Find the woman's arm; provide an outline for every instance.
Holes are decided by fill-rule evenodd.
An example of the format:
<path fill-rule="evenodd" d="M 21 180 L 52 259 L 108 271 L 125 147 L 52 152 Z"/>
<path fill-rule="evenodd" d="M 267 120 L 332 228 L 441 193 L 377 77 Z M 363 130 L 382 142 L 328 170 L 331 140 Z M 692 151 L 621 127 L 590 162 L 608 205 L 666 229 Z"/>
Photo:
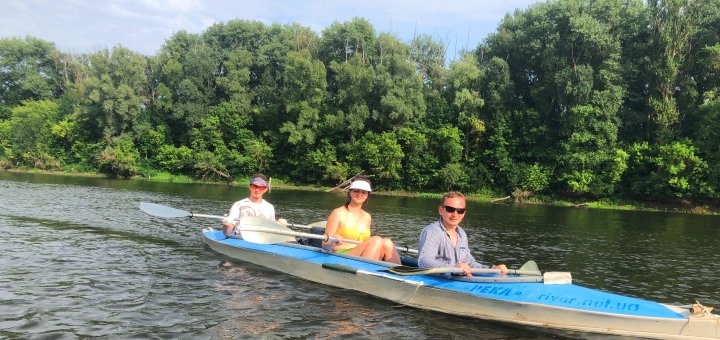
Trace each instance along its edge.
<path fill-rule="evenodd" d="M 327 220 L 325 230 L 325 235 L 329 238 L 334 237 L 339 227 L 340 220 L 340 211 L 338 207 L 332 211 Z M 329 240 L 327 241 L 323 241 L 322 248 L 327 249 L 333 249 L 337 242 Z"/>
<path fill-rule="evenodd" d="M 371 224 L 372 226 L 371 215 L 363 210 L 364 216 L 365 214 L 365 218 L 367 221 L 366 228 L 369 230 L 371 230 L 371 234 L 372 236 Z"/>

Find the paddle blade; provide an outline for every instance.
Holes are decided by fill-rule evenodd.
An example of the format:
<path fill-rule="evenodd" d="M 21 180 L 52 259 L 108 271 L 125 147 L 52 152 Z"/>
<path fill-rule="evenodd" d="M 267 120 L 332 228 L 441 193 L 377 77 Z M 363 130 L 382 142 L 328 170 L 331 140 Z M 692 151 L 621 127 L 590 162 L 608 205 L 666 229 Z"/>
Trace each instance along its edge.
<path fill-rule="evenodd" d="M 263 232 L 261 228 L 257 230 L 241 230 L 241 236 L 243 240 L 253 243 L 262 244 L 274 244 L 287 242 L 294 241 L 296 238 L 287 236 L 264 232 Z"/>
<path fill-rule="evenodd" d="M 519 271 L 534 271 L 539 273 L 540 271 L 535 261 L 531 260 L 529 261 L 528 261 L 522 266 L 517 270 Z"/>
<path fill-rule="evenodd" d="M 282 232 L 293 233 L 293 231 L 274 222 L 260 217 L 241 217 L 239 228 L 241 237 L 245 240 L 249 242 L 261 244 L 273 244 L 294 241 L 296 237 L 273 233 L 271 231 L 278 231 Z M 248 228 L 252 230 L 243 229 L 245 228 Z"/>
<path fill-rule="evenodd" d="M 325 228 L 326 226 L 327 221 L 317 221 L 319 222 L 314 222 L 307 225 L 307 226 L 312 227 L 316 227 Z"/>
<path fill-rule="evenodd" d="M 383 271 L 385 271 L 399 275 L 416 275 L 428 273 L 431 270 L 428 268 L 424 268 L 405 266 L 395 266 Z"/>
<path fill-rule="evenodd" d="M 167 218 L 171 218 L 188 217 L 192 216 L 192 213 L 178 209 L 158 204 L 151 203 L 145 202 L 141 202 L 139 205 L 140 209 L 149 214 L 155 216 Z"/>

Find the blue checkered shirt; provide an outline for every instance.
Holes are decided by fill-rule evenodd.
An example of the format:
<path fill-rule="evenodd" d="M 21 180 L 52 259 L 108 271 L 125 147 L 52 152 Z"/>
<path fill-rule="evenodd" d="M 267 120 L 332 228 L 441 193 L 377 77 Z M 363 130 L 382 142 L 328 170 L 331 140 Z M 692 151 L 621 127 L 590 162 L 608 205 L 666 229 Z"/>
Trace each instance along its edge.
<path fill-rule="evenodd" d="M 418 266 L 424 268 L 441 268 L 454 267 L 459 263 L 466 263 L 472 268 L 489 268 L 490 266 L 482 264 L 476 261 L 469 249 L 467 237 L 463 229 L 459 225 L 456 230 L 458 235 L 457 247 L 453 247 L 450 236 L 445 229 L 441 219 L 428 225 L 422 230 L 419 241 L 419 245 Z"/>

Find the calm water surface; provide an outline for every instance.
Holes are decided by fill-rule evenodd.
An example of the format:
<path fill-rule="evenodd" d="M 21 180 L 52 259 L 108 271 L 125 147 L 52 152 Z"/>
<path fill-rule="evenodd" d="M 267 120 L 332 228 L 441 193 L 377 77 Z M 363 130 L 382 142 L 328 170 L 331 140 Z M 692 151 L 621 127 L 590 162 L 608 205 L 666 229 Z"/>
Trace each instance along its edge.
<path fill-rule="evenodd" d="M 10 173 L 0 172 L 0 323 L 0 339 L 69 339 L 101 337 L 123 339 L 291 339 L 338 338 L 363 339 L 386 338 L 409 339 L 550 339 L 554 337 L 512 327 L 413 309 L 361 294 L 304 281 L 265 268 L 224 257 L 202 245 L 199 229 L 217 224 L 211 219 L 160 219 L 139 211 L 138 203 L 146 201 L 204 214 L 223 215 L 233 202 L 247 195 L 247 188 L 218 185 L 172 184 Z M 516 206 L 469 203 L 465 223 L 475 255 L 485 262 L 503 262 L 515 269 L 532 258 L 546 271 L 572 271 L 574 282 L 590 287 L 682 306 L 697 301 L 720 308 L 720 217 L 662 213 L 607 211 L 523 205 Z M 365 207 L 373 216 L 374 232 L 394 238 L 400 244 L 416 248 L 419 230 L 437 217 L 435 199 L 372 196 Z M 275 205 L 279 216 L 301 225 L 325 219 L 332 208 L 344 203 L 344 195 L 274 189 L 265 197 Z"/>

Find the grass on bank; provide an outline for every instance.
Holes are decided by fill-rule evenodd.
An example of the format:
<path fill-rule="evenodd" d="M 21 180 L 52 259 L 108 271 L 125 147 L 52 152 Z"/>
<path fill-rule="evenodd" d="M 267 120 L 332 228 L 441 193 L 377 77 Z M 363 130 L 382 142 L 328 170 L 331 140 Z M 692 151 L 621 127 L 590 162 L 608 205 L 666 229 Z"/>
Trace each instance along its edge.
<path fill-rule="evenodd" d="M 674 204 L 608 199 L 593 201 L 575 201 L 559 200 L 547 197 L 538 196 L 530 198 L 521 204 L 537 204 L 570 207 L 633 211 L 652 211 L 719 215 L 719 210 L 709 206 L 685 206 Z M 510 204 L 518 204 L 510 196 L 501 197 L 496 193 L 486 190 L 482 190 L 476 193 L 466 194 L 468 200 L 487 203 Z M 296 190 L 329 191 L 331 187 L 311 185 L 303 185 L 299 186 L 288 182 L 282 179 L 271 178 L 271 187 Z M 444 193 L 434 193 L 422 192 L 416 193 L 403 190 L 378 191 L 376 194 L 392 196 L 400 196 L 430 198 L 440 199 Z M 163 181 L 179 183 L 197 183 L 198 181 L 185 176 L 179 176 L 163 173 L 148 179 L 154 181 Z M 238 185 L 237 182 L 230 183 L 210 182 L 203 181 L 203 183 Z M 239 183 L 247 183 L 250 178 L 238 179 Z"/>
<path fill-rule="evenodd" d="M 541 196 L 530 196 L 523 204 L 539 204 L 557 206 L 613 210 L 642 211 L 650 211 L 716 215 L 720 214 L 720 208 L 706 205 L 687 206 L 689 205 L 623 200 L 605 199 L 594 201 L 585 201 L 581 202 L 555 199 Z M 130 180 L 139 180 L 157 182 L 180 183 L 196 183 L 226 185 L 242 185 L 249 181 L 249 177 L 238 179 L 232 182 L 204 181 L 197 180 L 188 176 L 171 174 L 166 172 L 153 172 L 152 174 L 141 176 L 135 176 Z M 12 168 L 3 170 L 9 172 L 43 174 L 69 176 L 94 177 L 99 178 L 107 176 L 98 173 L 67 168 L 60 171 L 54 171 L 35 169 Z M 505 204 L 517 204 L 510 196 L 504 197 L 486 190 L 465 195 L 468 200 L 488 203 Z M 330 191 L 331 187 L 308 185 L 296 185 L 285 180 L 277 178 L 271 178 L 271 187 L 294 190 Z M 415 193 L 401 190 L 375 192 L 376 194 L 392 196 L 401 196 L 431 198 L 440 198 L 444 193 L 431 193 L 423 192 Z"/>

